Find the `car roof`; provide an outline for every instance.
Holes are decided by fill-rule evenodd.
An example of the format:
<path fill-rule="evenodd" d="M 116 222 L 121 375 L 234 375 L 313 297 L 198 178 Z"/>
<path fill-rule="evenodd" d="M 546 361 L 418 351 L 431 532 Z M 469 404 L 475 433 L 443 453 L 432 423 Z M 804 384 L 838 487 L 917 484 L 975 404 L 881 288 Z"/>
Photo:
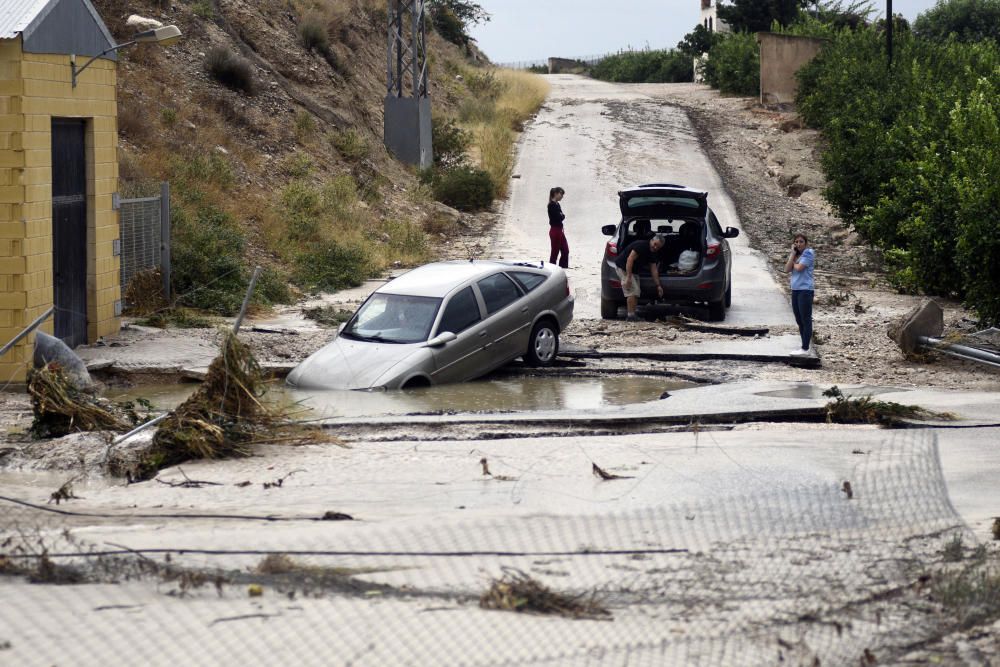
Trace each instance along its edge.
<path fill-rule="evenodd" d="M 456 260 L 427 264 L 411 270 L 390 281 L 375 291 L 381 292 L 414 296 L 443 297 L 461 284 L 492 274 L 499 270 L 531 270 L 549 273 L 541 263 L 531 264 L 485 260 L 466 261 Z"/>

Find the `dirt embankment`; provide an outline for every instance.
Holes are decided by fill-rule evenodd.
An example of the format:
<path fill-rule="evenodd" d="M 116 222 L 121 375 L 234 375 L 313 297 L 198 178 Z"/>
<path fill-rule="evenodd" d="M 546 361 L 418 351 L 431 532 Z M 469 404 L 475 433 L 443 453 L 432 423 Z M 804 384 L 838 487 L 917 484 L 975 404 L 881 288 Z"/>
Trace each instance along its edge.
<path fill-rule="evenodd" d="M 821 137 L 816 131 L 803 128 L 795 112 L 768 111 L 751 98 L 721 97 L 718 92 L 699 84 L 643 85 L 644 92 L 686 110 L 736 205 L 742 231 L 749 235 L 752 245 L 764 252 L 781 285 L 788 285 L 784 267 L 794 233 L 806 233 L 817 254 L 817 288 L 814 317 L 815 338 L 824 368 L 810 371 L 777 366 L 737 370 L 737 374 L 765 378 L 802 379 L 816 382 L 912 385 L 988 390 L 1000 389 L 1000 375 L 984 367 L 932 354 L 917 361 L 906 360 L 886 334 L 887 325 L 920 302 L 921 297 L 900 294 L 887 284 L 880 269 L 880 258 L 828 206 L 821 196 L 825 183 L 820 164 Z M 946 333 L 961 333 L 976 330 L 974 315 L 957 303 L 938 298 L 945 312 Z"/>

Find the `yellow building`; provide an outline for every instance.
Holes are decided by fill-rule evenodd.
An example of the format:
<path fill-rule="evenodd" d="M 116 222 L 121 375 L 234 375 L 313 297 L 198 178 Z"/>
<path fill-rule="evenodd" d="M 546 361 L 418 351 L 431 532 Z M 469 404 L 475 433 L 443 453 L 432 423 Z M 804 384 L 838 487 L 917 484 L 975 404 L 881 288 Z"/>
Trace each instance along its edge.
<path fill-rule="evenodd" d="M 98 59 L 74 79 L 73 58 L 77 66 L 115 45 L 110 33 L 88 0 L 3 0 L 0 10 L 0 346 L 8 342 L 37 317 L 54 305 L 54 314 L 39 328 L 59 337 L 72 347 L 118 331 L 120 311 L 119 258 L 116 253 L 119 230 L 113 199 L 118 186 L 115 52 Z M 34 335 L 29 335 L 0 359 L 0 385 L 23 382 L 32 359 Z"/>

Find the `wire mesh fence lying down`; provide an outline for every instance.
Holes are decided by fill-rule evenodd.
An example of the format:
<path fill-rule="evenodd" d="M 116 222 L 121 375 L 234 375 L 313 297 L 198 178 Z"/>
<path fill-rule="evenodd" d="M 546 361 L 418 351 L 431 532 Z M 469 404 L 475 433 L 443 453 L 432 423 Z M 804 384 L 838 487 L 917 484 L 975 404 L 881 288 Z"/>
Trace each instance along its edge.
<path fill-rule="evenodd" d="M 583 516 L 536 515 L 385 525 L 365 522 L 265 525 L 251 521 L 212 541 L 219 524 L 203 519 L 162 531 L 142 548 L 121 546 L 80 527 L 124 518 L 81 518 L 7 503 L 0 524 L 0 569 L 35 576 L 65 568 L 87 586 L 30 587 L 14 577 L 1 577 L 0 640 L 19 638 L 12 647 L 41 662 L 112 661 L 128 652 L 129 660 L 142 663 L 397 664 L 747 665 L 887 663 L 969 621 L 960 611 L 980 598 L 938 595 L 935 590 L 958 545 L 958 561 L 975 541 L 949 502 L 933 432 L 909 430 L 890 432 L 844 483 L 788 488 L 776 484 L 770 492 Z M 548 616 L 495 610 L 518 607 L 520 602 L 479 604 L 491 581 L 507 582 L 493 598 L 517 596 L 513 583 L 527 584 L 534 594 L 553 592 L 591 605 L 601 612 Z M 262 586 L 282 593 L 257 598 Z M 59 642 L 40 641 L 56 634 L 66 638 Z M 263 557 L 272 565 L 254 569 Z"/>

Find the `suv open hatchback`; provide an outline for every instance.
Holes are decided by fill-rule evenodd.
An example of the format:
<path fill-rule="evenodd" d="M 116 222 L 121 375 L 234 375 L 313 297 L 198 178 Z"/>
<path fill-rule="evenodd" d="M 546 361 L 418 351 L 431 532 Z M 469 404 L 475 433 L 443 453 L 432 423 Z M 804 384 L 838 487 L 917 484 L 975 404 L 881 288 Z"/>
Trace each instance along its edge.
<path fill-rule="evenodd" d="M 654 234 L 661 234 L 665 240 L 658 267 L 664 293 L 660 303 L 681 305 L 705 304 L 711 321 L 724 321 L 726 309 L 731 305 L 732 255 L 727 239 L 737 237 L 740 231 L 732 226 L 724 228 L 707 203 L 708 192 L 674 184 L 654 183 L 624 189 L 618 193 L 622 217 L 620 223 L 602 226 L 602 232 L 611 238 L 605 246 L 601 274 L 601 314 L 604 319 L 615 319 L 626 301 L 615 265 L 618 254 L 634 241 L 651 239 Z M 639 305 L 657 302 L 657 291 L 649 265 L 634 267 L 634 275 L 638 276 L 641 291 Z"/>

